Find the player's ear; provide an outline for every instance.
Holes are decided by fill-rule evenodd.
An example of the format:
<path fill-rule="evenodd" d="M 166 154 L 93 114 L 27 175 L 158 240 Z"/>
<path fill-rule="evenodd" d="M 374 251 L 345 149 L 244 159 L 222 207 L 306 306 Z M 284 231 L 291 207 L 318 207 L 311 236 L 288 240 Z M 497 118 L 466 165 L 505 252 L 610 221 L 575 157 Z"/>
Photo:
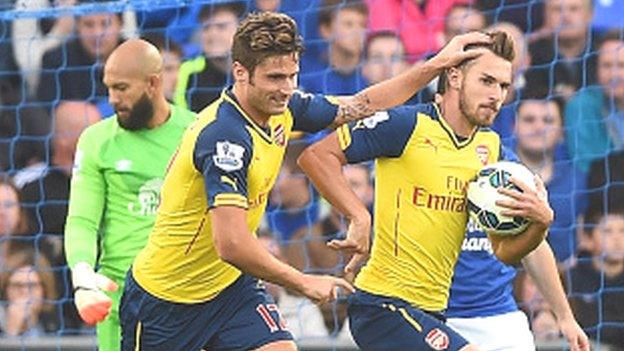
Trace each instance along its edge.
<path fill-rule="evenodd" d="M 149 95 L 155 95 L 158 90 L 158 88 L 162 85 L 162 81 L 161 76 L 154 74 L 149 76 L 148 81 L 148 85 Z"/>
<path fill-rule="evenodd" d="M 454 67 L 452 67 L 447 70 L 447 84 L 450 89 L 458 90 L 461 88 L 461 84 L 463 79 L 463 72 L 460 68 Z"/>
<path fill-rule="evenodd" d="M 236 61 L 232 63 L 232 73 L 235 81 L 239 83 L 248 82 L 249 80 L 249 72 L 240 62 Z"/>

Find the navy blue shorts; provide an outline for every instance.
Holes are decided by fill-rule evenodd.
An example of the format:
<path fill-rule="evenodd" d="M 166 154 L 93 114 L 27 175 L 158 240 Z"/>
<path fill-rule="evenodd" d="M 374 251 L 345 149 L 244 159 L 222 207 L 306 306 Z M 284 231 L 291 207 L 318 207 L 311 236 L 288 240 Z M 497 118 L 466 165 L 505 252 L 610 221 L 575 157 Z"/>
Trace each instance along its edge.
<path fill-rule="evenodd" d="M 156 351 L 195 350 L 204 349 L 214 351 L 255 349 L 270 343 L 283 340 L 293 340 L 292 336 L 284 326 L 273 298 L 266 291 L 263 285 L 254 278 L 244 274 L 209 302 L 193 304 L 174 303 L 155 297 L 143 289 L 135 280 L 130 271 L 126 278 L 125 287 L 120 306 L 120 318 L 122 330 L 121 349 L 125 351 L 144 350 Z"/>
<path fill-rule="evenodd" d="M 403 300 L 371 294 L 357 289 L 357 291 L 349 297 L 348 313 L 351 332 L 361 350 L 382 351 L 431 350 L 446 350 L 453 351 L 460 350 L 468 345 L 467 341 L 443 322 L 431 314 L 414 307 Z"/>

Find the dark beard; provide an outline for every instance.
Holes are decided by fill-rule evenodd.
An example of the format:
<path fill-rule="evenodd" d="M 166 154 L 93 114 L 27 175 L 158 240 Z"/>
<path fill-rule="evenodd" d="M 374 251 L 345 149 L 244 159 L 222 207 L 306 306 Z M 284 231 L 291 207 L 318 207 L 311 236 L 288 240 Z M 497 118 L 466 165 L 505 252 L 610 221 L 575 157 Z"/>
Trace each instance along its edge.
<path fill-rule="evenodd" d="M 142 96 L 135 104 L 132 108 L 127 118 L 123 119 L 118 116 L 117 117 L 118 124 L 124 129 L 131 131 L 134 131 L 148 128 L 148 123 L 152 120 L 154 112 L 154 107 L 148 96 L 144 93 Z"/>

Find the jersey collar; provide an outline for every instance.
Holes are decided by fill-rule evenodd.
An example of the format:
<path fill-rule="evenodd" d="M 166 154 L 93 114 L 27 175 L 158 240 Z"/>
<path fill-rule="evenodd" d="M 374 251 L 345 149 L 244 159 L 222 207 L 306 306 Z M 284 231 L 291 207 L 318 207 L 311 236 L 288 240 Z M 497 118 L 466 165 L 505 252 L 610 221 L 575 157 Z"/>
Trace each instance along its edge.
<path fill-rule="evenodd" d="M 232 86 L 223 90 L 222 94 L 222 98 L 231 104 L 237 109 L 240 114 L 255 131 L 268 143 L 272 143 L 272 139 L 270 135 L 271 132 L 270 127 L 264 128 L 259 125 L 243 110 L 235 96 L 232 91 Z"/>
<path fill-rule="evenodd" d="M 478 129 L 478 128 L 467 138 L 459 138 L 456 134 L 444 118 L 443 118 L 438 105 L 435 103 L 431 103 L 434 107 L 436 118 L 440 124 L 440 125 L 449 137 L 457 149 L 461 149 L 467 146 L 474 138 Z"/>

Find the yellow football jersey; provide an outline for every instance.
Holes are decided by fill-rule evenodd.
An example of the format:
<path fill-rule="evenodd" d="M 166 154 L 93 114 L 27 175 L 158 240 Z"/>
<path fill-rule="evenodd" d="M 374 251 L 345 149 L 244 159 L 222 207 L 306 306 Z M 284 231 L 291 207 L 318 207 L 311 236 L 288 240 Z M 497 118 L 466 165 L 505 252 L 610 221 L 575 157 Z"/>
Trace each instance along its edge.
<path fill-rule="evenodd" d="M 247 224 L 250 231 L 255 234 L 264 212 L 268 196 L 280 169 L 286 145 L 293 130 L 315 132 L 329 125 L 336 115 L 337 106 L 321 95 L 312 95 L 296 92 L 291 99 L 287 110 L 282 114 L 270 117 L 267 128 L 261 127 L 245 114 L 230 90 L 226 90 L 219 99 L 200 113 L 196 122 L 189 127 L 183 138 L 164 181 L 156 222 L 146 246 L 135 259 L 132 270 L 134 278 L 148 292 L 164 300 L 183 303 L 195 303 L 210 300 L 237 279 L 241 273 L 238 269 L 220 259 L 214 246 L 209 209 L 220 206 L 238 206 L 247 210 Z"/>
<path fill-rule="evenodd" d="M 399 108 L 379 113 L 365 120 L 338 128 L 339 141 L 348 161 L 352 163 L 375 159 L 375 171 L 374 238 L 370 259 L 356 278 L 356 287 L 370 293 L 403 299 L 424 310 L 440 311 L 446 308 L 453 270 L 458 257 L 467 222 L 466 199 L 466 189 L 469 182 L 484 165 L 498 160 L 501 153 L 500 138 L 495 132 L 483 128 L 464 141 L 458 138 L 440 115 L 436 105 L 428 104 Z"/>

